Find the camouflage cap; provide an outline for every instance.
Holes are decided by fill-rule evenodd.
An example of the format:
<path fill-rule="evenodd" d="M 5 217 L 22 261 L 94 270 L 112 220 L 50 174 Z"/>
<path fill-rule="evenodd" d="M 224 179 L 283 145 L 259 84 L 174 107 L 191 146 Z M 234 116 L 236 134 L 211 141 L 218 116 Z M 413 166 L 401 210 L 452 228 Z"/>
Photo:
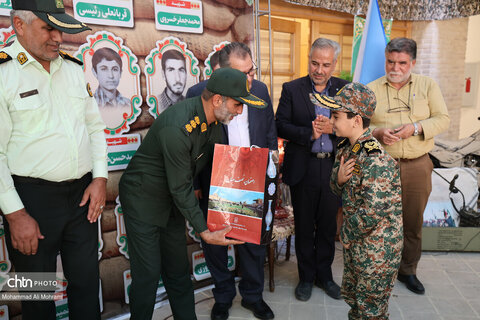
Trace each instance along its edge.
<path fill-rule="evenodd" d="M 333 97 L 323 96 L 319 94 L 310 94 L 310 98 L 313 104 L 328 108 L 334 111 L 352 112 L 361 116 L 361 117 L 370 119 L 372 117 L 376 107 L 376 98 L 374 92 L 366 86 L 360 83 L 353 82 L 346 85 Z"/>

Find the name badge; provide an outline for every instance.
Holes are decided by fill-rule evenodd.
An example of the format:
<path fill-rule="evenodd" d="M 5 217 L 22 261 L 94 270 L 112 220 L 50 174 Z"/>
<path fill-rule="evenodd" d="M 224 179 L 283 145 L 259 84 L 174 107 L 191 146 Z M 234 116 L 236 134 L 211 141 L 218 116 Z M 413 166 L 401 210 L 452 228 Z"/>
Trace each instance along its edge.
<path fill-rule="evenodd" d="M 38 94 L 38 90 L 37 89 L 33 89 L 35 90 L 32 90 L 18 94 L 20 95 L 20 98 L 24 98 L 34 95 Z"/>

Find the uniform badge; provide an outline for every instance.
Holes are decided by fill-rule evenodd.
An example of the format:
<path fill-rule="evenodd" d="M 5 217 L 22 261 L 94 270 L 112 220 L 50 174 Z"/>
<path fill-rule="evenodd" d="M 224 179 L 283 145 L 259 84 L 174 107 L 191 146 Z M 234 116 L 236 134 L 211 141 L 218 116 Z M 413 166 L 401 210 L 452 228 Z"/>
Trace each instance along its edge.
<path fill-rule="evenodd" d="M 357 143 L 353 146 L 352 151 L 352 152 L 357 153 L 358 153 L 358 152 L 361 148 L 361 147 L 360 143 Z"/>
<path fill-rule="evenodd" d="M 200 120 L 198 116 L 195 116 L 194 119 L 197 125 L 200 125 Z"/>
<path fill-rule="evenodd" d="M 202 123 L 201 126 L 201 132 L 203 132 L 207 131 L 207 127 L 206 123 Z"/>
<path fill-rule="evenodd" d="M 192 121 L 191 119 L 190 124 L 192 127 L 192 128 L 196 128 L 197 125 L 195 121 L 193 119 Z"/>
<path fill-rule="evenodd" d="M 28 59 L 24 52 L 20 52 L 17 56 L 17 58 L 18 62 L 22 65 L 28 61 Z"/>
<path fill-rule="evenodd" d="M 2 51 L 0 51 L 0 64 L 1 64 L 8 61 L 12 60 L 12 58 L 6 53 Z"/>
<path fill-rule="evenodd" d="M 367 140 L 369 141 L 365 141 L 363 145 L 366 150 L 368 155 L 373 154 L 371 153 L 381 152 L 380 146 L 379 145 L 377 141 L 373 140 Z"/>
<path fill-rule="evenodd" d="M 353 169 L 353 173 L 356 175 L 360 175 L 360 166 L 359 164 L 355 164 Z"/>
<path fill-rule="evenodd" d="M 189 133 L 191 133 L 193 129 L 191 125 L 190 124 L 186 124 L 185 127 L 186 131 Z"/>
<path fill-rule="evenodd" d="M 93 93 L 92 93 L 90 84 L 88 83 L 87 82 L 86 88 L 88 93 L 90 97 L 93 97 Z"/>
<path fill-rule="evenodd" d="M 348 141 L 348 139 L 346 138 L 344 139 L 339 143 L 338 143 L 337 147 L 340 148 L 341 148 L 347 145 Z"/>
<path fill-rule="evenodd" d="M 56 0 L 56 7 L 59 8 L 63 9 L 64 7 L 63 1 L 61 0 Z"/>

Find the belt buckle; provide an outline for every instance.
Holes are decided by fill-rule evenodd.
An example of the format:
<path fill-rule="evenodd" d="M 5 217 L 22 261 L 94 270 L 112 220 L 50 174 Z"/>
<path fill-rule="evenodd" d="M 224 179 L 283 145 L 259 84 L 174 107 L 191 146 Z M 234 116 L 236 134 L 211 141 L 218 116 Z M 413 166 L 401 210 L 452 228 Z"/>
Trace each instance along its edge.
<path fill-rule="evenodd" d="M 328 153 L 324 152 L 320 152 L 316 154 L 317 158 L 322 159 L 324 159 L 328 157 Z"/>

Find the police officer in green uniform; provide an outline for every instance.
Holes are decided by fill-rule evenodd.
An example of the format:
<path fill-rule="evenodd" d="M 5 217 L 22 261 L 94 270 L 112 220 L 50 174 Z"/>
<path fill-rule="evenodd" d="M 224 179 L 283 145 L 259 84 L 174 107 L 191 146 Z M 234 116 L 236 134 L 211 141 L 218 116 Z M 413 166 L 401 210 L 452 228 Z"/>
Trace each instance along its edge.
<path fill-rule="evenodd" d="M 213 144 L 221 141 L 222 136 L 220 123 L 228 123 L 235 116 L 242 113 L 243 104 L 263 109 L 267 104 L 257 97 L 250 94 L 246 76 L 243 72 L 230 68 L 221 68 L 214 72 L 201 96 L 181 101 L 166 110 L 156 119 L 142 143 L 129 164 L 120 181 L 120 199 L 124 215 L 128 241 L 132 280 L 130 295 L 130 307 L 132 319 L 151 319 L 154 305 L 158 281 L 161 276 L 166 289 L 172 310 L 175 319 L 196 319 L 193 291 L 186 248 L 185 219 L 189 221 L 197 233 L 208 243 L 220 245 L 241 244 L 242 242 L 225 238 L 231 227 L 213 233 L 208 230 L 204 217 L 194 193 L 193 178 L 211 158 L 213 153 Z"/>
<path fill-rule="evenodd" d="M 330 185 L 333 192 L 342 197 L 343 217 L 340 238 L 344 248 L 344 271 L 341 291 L 342 295 L 351 308 L 348 315 L 349 320 L 377 319 L 382 320 L 388 319 L 388 303 L 395 281 L 400 263 L 403 240 L 402 207 L 401 197 L 400 174 L 397 162 L 388 154 L 374 137 L 368 127 L 376 106 L 375 95 L 369 88 L 359 83 L 350 83 L 345 86 L 332 98 L 312 94 L 312 101 L 332 110 L 332 123 L 337 136 L 346 138 L 338 145 L 336 157 L 332 172 Z"/>

